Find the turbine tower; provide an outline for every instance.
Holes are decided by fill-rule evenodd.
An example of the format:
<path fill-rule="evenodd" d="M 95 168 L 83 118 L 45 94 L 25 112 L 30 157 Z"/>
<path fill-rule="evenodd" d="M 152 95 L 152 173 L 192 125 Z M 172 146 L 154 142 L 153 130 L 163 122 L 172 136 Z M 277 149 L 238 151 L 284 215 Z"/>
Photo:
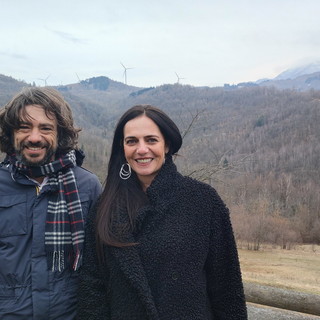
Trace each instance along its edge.
<path fill-rule="evenodd" d="M 127 84 L 127 70 L 130 69 L 134 69 L 131 67 L 125 67 L 123 63 L 121 61 L 120 63 L 124 69 L 124 74 L 125 84 Z"/>
<path fill-rule="evenodd" d="M 175 73 L 177 77 L 177 82 L 179 85 L 180 81 L 181 80 L 186 78 L 184 78 L 179 77 L 179 75 L 175 72 Z"/>
<path fill-rule="evenodd" d="M 45 86 L 47 86 L 47 81 L 50 76 L 49 74 L 46 78 L 39 78 L 37 79 L 43 81 Z"/>
<path fill-rule="evenodd" d="M 81 81 L 77 73 L 75 73 L 77 77 L 79 85 L 81 82 Z"/>

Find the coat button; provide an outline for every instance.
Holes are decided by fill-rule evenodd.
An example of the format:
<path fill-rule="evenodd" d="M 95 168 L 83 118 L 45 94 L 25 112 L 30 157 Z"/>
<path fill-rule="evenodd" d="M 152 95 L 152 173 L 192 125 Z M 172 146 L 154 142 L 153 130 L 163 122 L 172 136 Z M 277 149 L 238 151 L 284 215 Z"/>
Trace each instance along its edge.
<path fill-rule="evenodd" d="M 178 272 L 174 272 L 176 271 L 172 272 L 171 277 L 172 279 L 176 281 L 177 279 L 178 281 L 179 276 Z"/>

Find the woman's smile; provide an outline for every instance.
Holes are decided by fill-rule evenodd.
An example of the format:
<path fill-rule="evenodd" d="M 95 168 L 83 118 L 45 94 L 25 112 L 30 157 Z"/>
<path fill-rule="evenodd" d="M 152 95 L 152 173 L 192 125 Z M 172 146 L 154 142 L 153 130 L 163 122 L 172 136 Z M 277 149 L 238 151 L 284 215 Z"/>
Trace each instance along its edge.
<path fill-rule="evenodd" d="M 162 166 L 165 160 L 165 155 L 169 148 L 166 145 L 165 140 L 159 128 L 154 121 L 147 117 L 142 115 L 127 122 L 124 128 L 124 153 L 126 159 L 133 171 L 135 171 L 144 189 L 145 190 L 150 184 Z"/>

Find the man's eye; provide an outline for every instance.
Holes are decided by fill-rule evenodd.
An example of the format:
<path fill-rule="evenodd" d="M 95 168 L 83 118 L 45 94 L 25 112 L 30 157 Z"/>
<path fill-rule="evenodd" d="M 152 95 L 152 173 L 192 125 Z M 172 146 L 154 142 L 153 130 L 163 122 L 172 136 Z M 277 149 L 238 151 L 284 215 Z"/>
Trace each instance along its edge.
<path fill-rule="evenodd" d="M 25 130 L 30 128 L 26 125 L 20 125 L 18 129 L 21 130 Z"/>

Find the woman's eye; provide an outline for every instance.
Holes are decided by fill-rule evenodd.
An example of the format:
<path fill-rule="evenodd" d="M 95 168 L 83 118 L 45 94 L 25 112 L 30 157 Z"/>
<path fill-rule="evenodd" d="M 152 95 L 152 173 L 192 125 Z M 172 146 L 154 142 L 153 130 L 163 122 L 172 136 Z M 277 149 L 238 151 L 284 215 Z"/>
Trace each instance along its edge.
<path fill-rule="evenodd" d="M 133 139 L 128 139 L 130 140 L 126 140 L 126 144 L 129 145 L 136 143 L 135 142 L 135 140 Z"/>

